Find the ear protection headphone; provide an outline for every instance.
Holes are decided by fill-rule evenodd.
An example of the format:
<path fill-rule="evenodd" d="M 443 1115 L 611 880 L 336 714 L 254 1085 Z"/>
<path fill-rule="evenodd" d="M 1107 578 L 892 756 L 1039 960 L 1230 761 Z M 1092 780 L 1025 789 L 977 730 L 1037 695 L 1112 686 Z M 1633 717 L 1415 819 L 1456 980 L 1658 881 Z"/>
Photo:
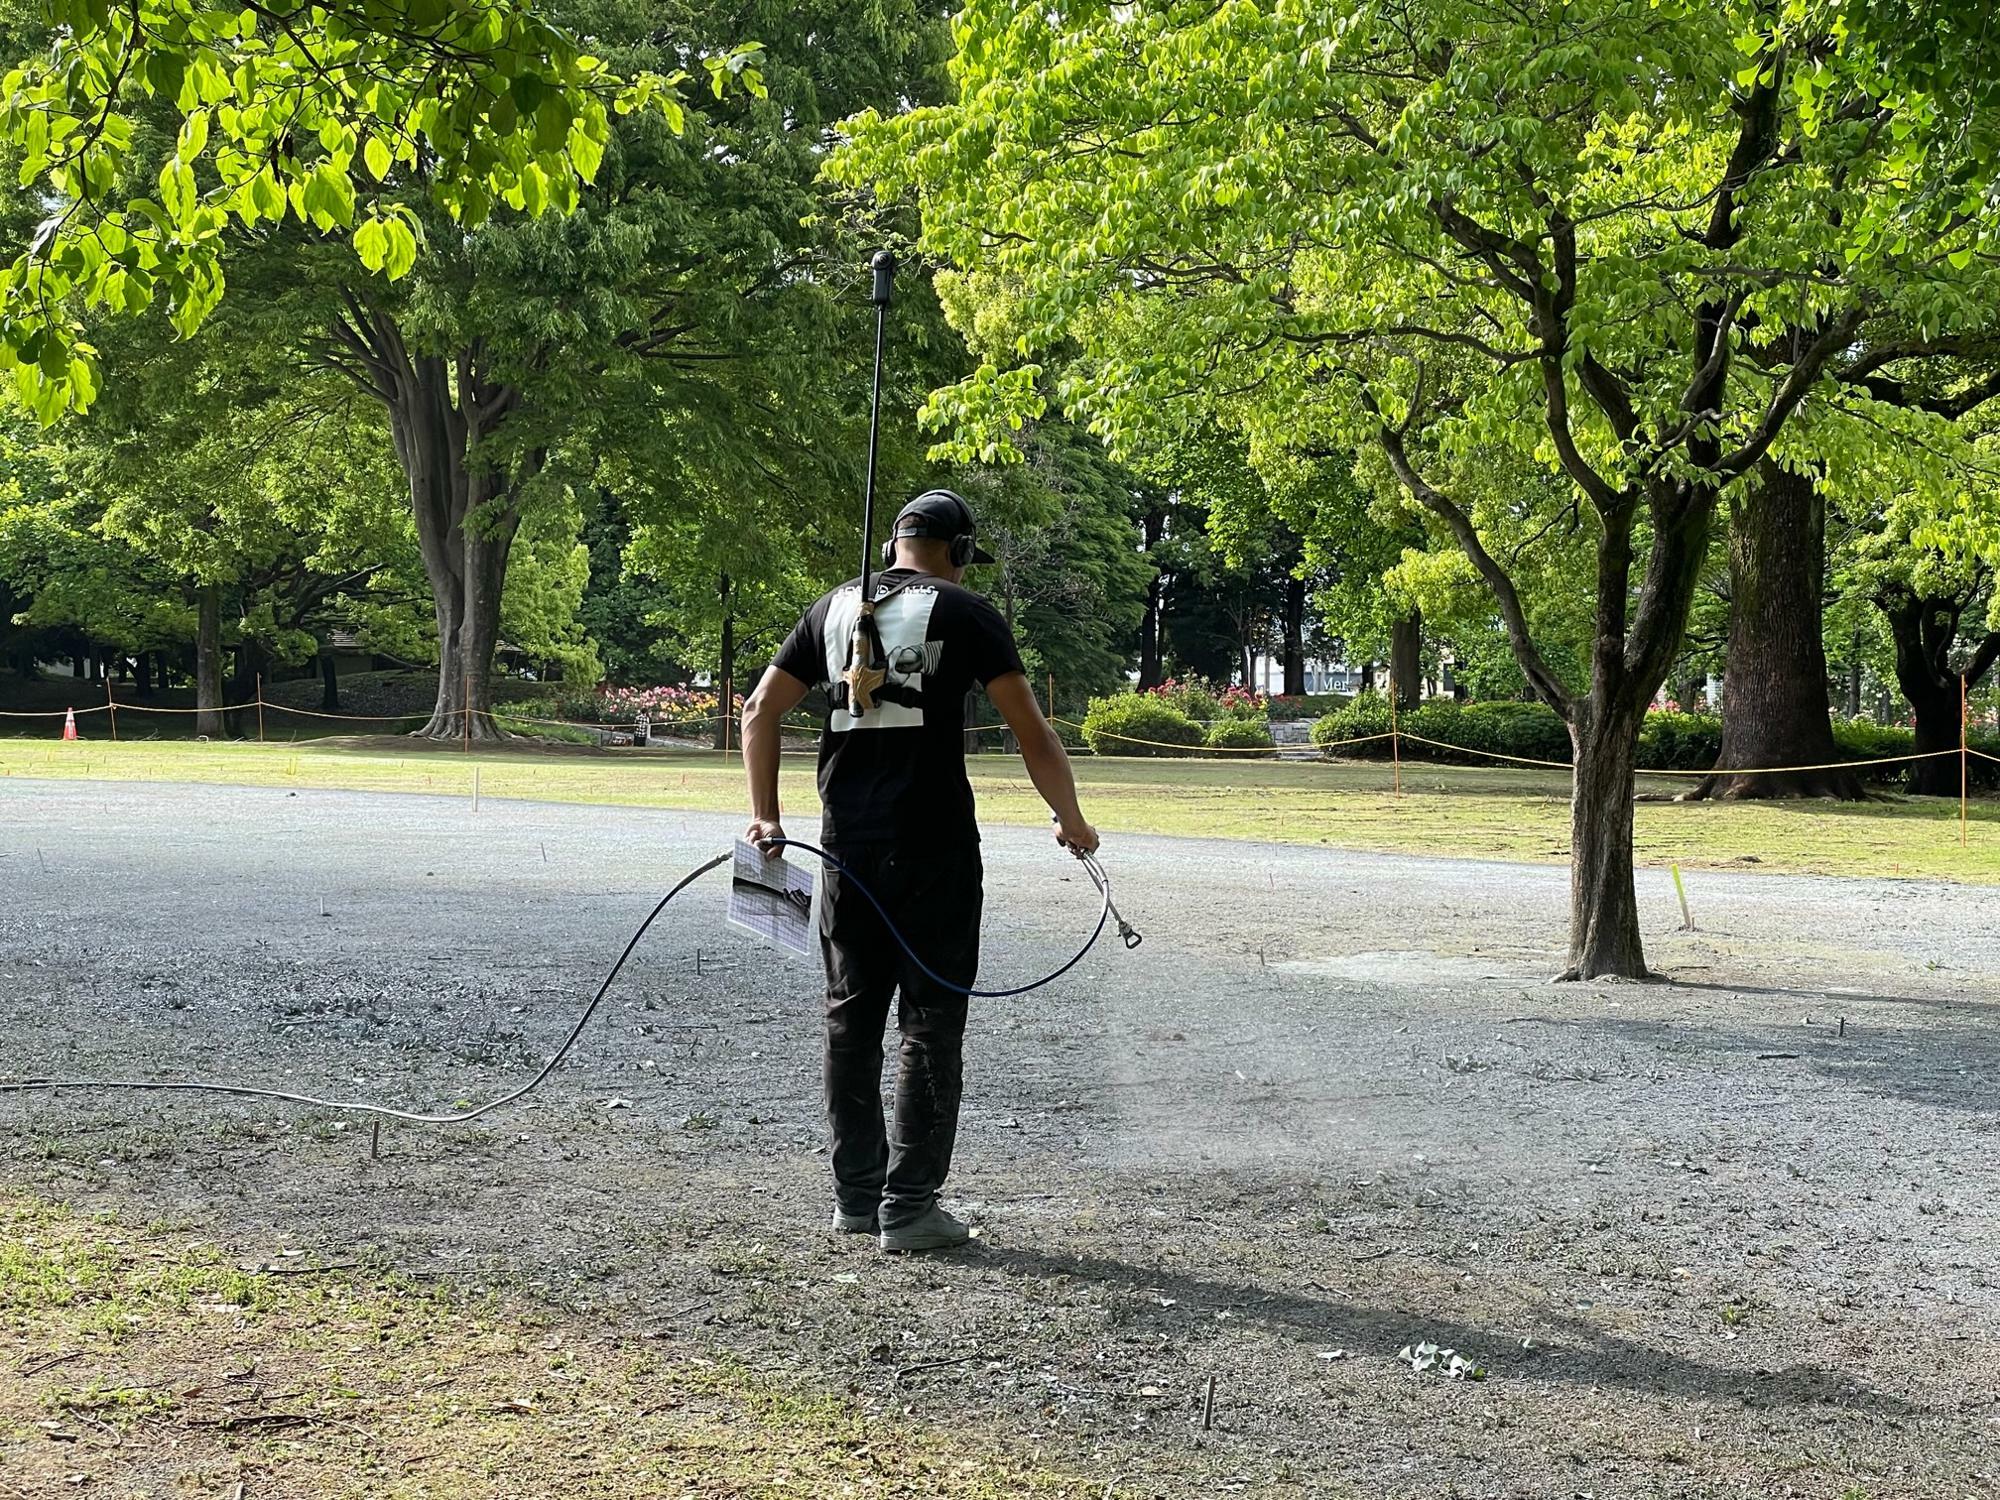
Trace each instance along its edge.
<path fill-rule="evenodd" d="M 957 503 L 969 529 L 949 538 L 949 559 L 952 566 L 962 568 L 969 565 L 977 548 L 977 538 L 971 527 L 971 511 L 962 498 L 948 490 L 933 490 L 916 498 L 920 501 L 936 496 L 948 497 Z M 881 555 L 884 568 L 894 566 L 897 539 L 927 538 L 933 535 L 924 525 L 899 526 L 882 545 Z"/>
<path fill-rule="evenodd" d="M 970 533 L 964 533 L 950 539 L 949 546 L 949 560 L 954 567 L 965 567 L 969 565 L 977 545 L 976 537 Z M 883 567 L 894 567 L 897 538 L 925 538 L 929 534 L 921 529 L 907 528 L 895 532 L 892 537 L 882 543 L 881 554 Z"/>

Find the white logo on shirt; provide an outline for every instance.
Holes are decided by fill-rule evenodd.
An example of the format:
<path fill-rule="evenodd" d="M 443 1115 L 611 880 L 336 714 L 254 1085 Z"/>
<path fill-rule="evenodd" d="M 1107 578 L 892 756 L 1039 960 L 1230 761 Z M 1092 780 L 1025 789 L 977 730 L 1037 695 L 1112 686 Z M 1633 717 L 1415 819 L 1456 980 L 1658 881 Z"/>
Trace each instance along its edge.
<path fill-rule="evenodd" d="M 943 643 L 926 639 L 939 592 L 934 585 L 911 584 L 882 599 L 893 585 L 877 586 L 874 619 L 888 668 L 888 683 L 921 691 L 922 678 L 938 670 Z M 829 601 L 823 628 L 828 682 L 838 682 L 846 668 L 850 642 L 859 613 L 860 588 L 856 584 L 838 590 Z M 922 726 L 923 708 L 878 698 L 872 711 L 858 718 L 845 709 L 835 709 L 829 720 L 830 732 Z"/>

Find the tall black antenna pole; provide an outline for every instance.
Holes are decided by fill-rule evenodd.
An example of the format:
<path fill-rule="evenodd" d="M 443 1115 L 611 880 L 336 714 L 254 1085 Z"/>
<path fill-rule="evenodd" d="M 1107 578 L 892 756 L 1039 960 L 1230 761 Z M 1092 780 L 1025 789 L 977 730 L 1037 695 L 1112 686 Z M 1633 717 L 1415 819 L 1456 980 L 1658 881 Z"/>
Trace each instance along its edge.
<path fill-rule="evenodd" d="M 892 281 L 896 263 L 894 255 L 886 248 L 877 251 L 871 259 L 873 278 L 871 296 L 877 315 L 872 401 L 867 458 L 861 564 L 861 598 L 864 604 L 869 600 L 874 506 L 886 316 L 892 295 Z"/>

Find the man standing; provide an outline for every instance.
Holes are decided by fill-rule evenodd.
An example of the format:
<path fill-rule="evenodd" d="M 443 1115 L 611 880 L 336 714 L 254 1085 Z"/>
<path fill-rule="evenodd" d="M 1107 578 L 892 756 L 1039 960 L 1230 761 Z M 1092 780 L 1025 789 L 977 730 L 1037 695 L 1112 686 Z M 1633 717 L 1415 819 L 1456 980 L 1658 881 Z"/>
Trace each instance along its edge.
<path fill-rule="evenodd" d="M 955 491 L 932 490 L 911 501 L 896 517 L 884 572 L 869 583 L 872 608 L 864 609 L 858 580 L 836 589 L 815 603 L 788 638 L 743 711 L 743 743 L 752 814 L 745 838 L 760 845 L 783 836 L 778 781 L 780 721 L 814 686 L 829 686 L 832 704 L 820 746 L 821 842 L 866 885 L 933 972 L 955 984 L 971 987 L 977 970 L 983 869 L 963 746 L 965 704 L 972 685 L 980 683 L 1018 741 L 1031 779 L 1057 817 L 1057 842 L 1078 853 L 1095 852 L 1099 836 L 1082 816 L 1066 751 L 1036 703 L 1008 625 L 985 599 L 959 586 L 969 564 L 993 560 L 977 545 L 972 510 Z M 832 1145 L 836 1232 L 878 1233 L 884 1251 L 932 1250 L 964 1243 L 972 1232 L 937 1203 L 953 1152 L 962 1087 L 962 1042 L 969 1001 L 911 963 L 865 895 L 831 867 L 822 872 L 821 941 L 828 984 L 824 1072 Z M 881 1098 L 882 1040 L 891 998 L 899 990 L 900 1058 L 892 1127 L 885 1128 Z"/>

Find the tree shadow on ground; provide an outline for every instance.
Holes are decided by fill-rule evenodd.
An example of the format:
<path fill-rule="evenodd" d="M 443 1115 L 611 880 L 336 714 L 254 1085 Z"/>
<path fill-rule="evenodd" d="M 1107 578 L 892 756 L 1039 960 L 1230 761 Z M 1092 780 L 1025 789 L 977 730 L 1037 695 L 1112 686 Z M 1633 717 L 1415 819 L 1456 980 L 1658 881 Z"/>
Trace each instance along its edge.
<path fill-rule="evenodd" d="M 1487 1363 L 1496 1378 L 1615 1388 L 1674 1398 L 1694 1398 L 1766 1408 L 1832 1407 L 1905 1417 L 1931 1414 L 1929 1409 L 1871 1389 L 1844 1371 L 1811 1364 L 1751 1370 L 1708 1365 L 1662 1348 L 1618 1337 L 1567 1314 L 1537 1311 L 1536 1321 L 1560 1329 L 1557 1340 L 1523 1351 L 1518 1334 L 1440 1316 L 1319 1298 L 1294 1290 L 1203 1277 L 1104 1257 L 975 1244 L 964 1259 L 1017 1275 L 1088 1280 L 1133 1294 L 1135 1319 L 1185 1332 L 1214 1327 L 1218 1313 L 1266 1324 L 1273 1333 L 1319 1346 L 1394 1350 L 1420 1336 Z"/>
<path fill-rule="evenodd" d="M 1795 1021 L 1746 1026 L 1720 1024 L 1697 1018 L 1670 1020 L 1608 1017 L 1576 1020 L 1578 1034 L 1595 1032 L 1669 1054 L 1703 1053 L 1740 1060 L 1739 1078 L 1757 1067 L 1806 1067 L 1823 1082 L 1930 1107 L 1989 1115 L 2000 1111 L 2000 1019 L 1991 1003 L 1914 997 L 1828 996 L 1822 992 L 1713 986 L 1726 994 L 1767 994 L 1814 1001 L 1821 1009 L 1810 1026 Z M 1922 1023 L 1885 1025 L 1865 1017 L 1848 1016 L 1843 1030 L 1838 1001 L 1905 1007 L 1927 1013 Z M 1783 1082 L 1783 1074 L 1773 1072 L 1770 1082 Z"/>

